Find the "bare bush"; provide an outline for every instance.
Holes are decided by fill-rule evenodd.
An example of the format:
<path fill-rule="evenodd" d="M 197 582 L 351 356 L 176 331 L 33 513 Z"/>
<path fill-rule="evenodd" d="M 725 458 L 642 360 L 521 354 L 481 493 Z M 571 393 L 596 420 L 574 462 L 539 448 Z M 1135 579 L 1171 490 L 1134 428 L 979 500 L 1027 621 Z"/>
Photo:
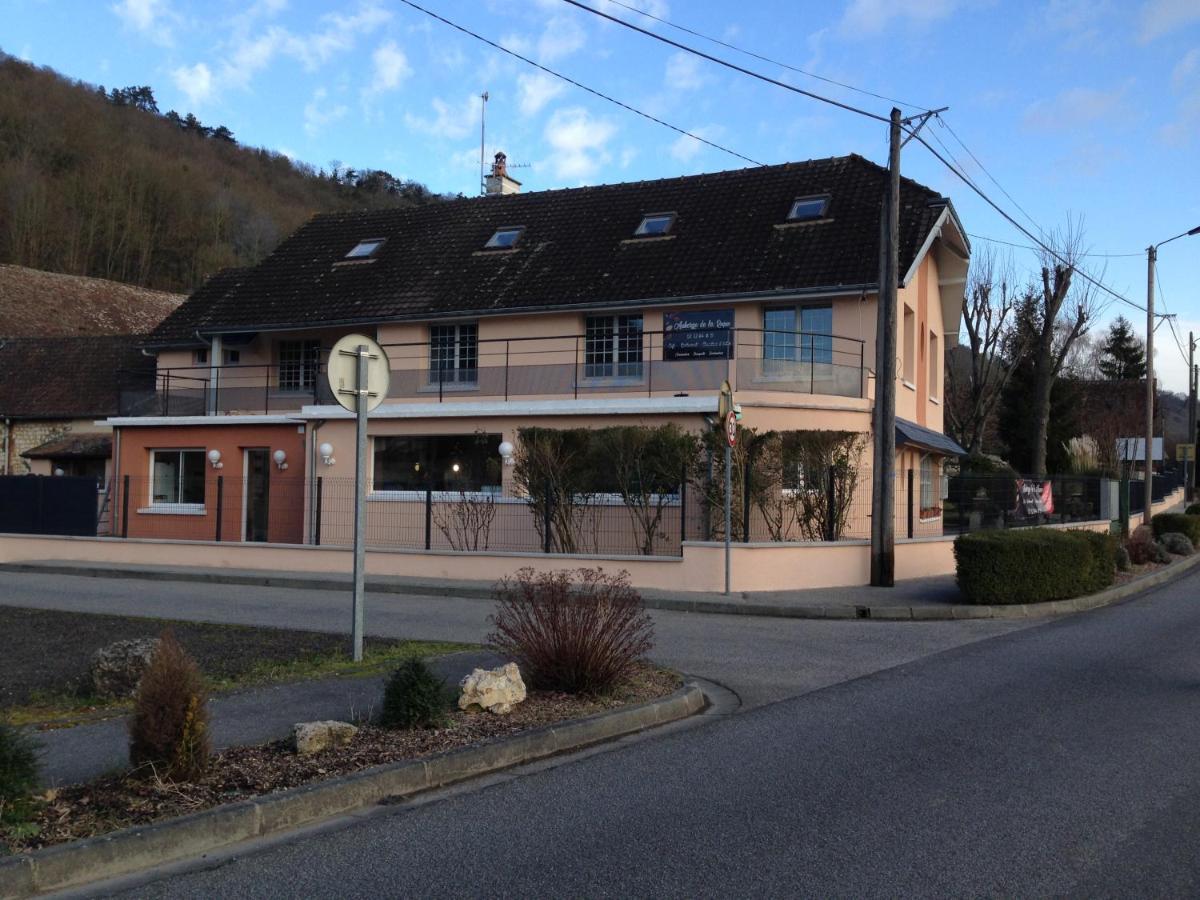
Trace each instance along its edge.
<path fill-rule="evenodd" d="M 138 687 L 129 726 L 131 763 L 136 767 L 150 765 L 158 776 L 181 780 L 189 780 L 199 775 L 206 767 L 211 750 L 204 680 L 196 664 L 177 641 L 169 628 L 162 633 L 158 646 Z"/>
<path fill-rule="evenodd" d="M 455 551 L 475 551 L 488 549 L 491 527 L 496 516 L 495 502 L 492 496 L 459 491 L 457 500 L 451 503 L 435 506 L 432 513 L 433 521 Z"/>

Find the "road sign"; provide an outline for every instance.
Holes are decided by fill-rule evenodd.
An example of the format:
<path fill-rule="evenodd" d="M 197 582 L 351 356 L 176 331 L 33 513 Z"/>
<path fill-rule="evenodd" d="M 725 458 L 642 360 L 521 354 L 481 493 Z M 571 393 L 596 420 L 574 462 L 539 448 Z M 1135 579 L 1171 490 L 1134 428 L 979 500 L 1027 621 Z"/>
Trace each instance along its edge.
<path fill-rule="evenodd" d="M 736 446 L 738 429 L 736 413 L 734 410 L 730 410 L 727 415 L 725 421 L 725 431 L 728 444 L 731 448 Z"/>
<path fill-rule="evenodd" d="M 1196 445 L 1193 443 L 1181 443 L 1176 445 L 1176 460 L 1183 462 L 1193 462 L 1196 458 Z"/>
<path fill-rule="evenodd" d="M 366 385 L 367 411 L 373 410 L 386 398 L 390 383 L 390 368 L 386 353 L 373 339 L 361 335 L 348 335 L 337 341 L 331 350 L 327 364 L 327 376 L 330 389 L 337 402 L 351 412 L 358 412 L 358 347 L 364 347 L 367 353 Z"/>
<path fill-rule="evenodd" d="M 727 379 L 722 384 L 720 389 L 718 409 L 718 421 L 723 423 L 728 415 L 734 408 L 734 401 L 732 387 Z"/>

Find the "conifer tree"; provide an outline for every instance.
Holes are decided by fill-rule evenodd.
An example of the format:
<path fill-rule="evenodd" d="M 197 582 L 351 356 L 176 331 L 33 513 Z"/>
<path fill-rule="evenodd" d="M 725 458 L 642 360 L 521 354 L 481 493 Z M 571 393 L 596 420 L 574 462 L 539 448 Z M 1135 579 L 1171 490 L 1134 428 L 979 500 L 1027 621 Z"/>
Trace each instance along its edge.
<path fill-rule="evenodd" d="M 1101 349 L 1101 359 L 1098 366 L 1106 379 L 1119 381 L 1144 379 L 1147 369 L 1143 344 L 1134 333 L 1131 323 L 1121 315 L 1110 326 L 1108 335 Z"/>

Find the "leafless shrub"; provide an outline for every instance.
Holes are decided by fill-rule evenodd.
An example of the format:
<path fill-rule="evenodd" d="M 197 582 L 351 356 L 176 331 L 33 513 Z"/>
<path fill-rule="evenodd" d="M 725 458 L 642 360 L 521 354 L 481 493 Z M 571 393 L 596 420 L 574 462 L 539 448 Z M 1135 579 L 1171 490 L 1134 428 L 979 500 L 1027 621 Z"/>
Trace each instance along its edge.
<path fill-rule="evenodd" d="M 453 549 L 475 551 L 488 549 L 490 530 L 496 516 L 495 501 L 491 495 L 461 491 L 452 503 L 435 505 L 431 518 Z"/>
<path fill-rule="evenodd" d="M 194 779 L 205 769 L 211 751 L 204 681 L 196 664 L 177 641 L 170 629 L 166 629 L 138 687 L 132 716 L 129 722 L 131 763 L 136 767 L 149 765 L 156 774 L 161 770 L 165 777 L 182 780 Z"/>

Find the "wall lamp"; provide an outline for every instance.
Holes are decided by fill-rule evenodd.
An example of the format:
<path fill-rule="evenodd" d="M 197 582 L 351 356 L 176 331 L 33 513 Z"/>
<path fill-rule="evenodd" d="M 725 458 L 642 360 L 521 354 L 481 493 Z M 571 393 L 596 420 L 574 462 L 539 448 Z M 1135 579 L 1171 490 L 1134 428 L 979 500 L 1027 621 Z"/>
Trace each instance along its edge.
<path fill-rule="evenodd" d="M 281 471 L 288 469 L 287 456 L 284 450 L 280 449 L 275 451 L 274 450 L 273 459 L 277 467 Z"/>
<path fill-rule="evenodd" d="M 504 441 L 499 444 L 498 451 L 502 459 L 504 465 L 512 465 L 514 456 L 515 448 L 511 442 Z"/>
<path fill-rule="evenodd" d="M 328 442 L 324 442 L 319 446 L 318 450 L 322 463 L 327 466 L 333 466 L 336 461 L 333 456 L 334 450 L 332 444 Z"/>
<path fill-rule="evenodd" d="M 216 449 L 208 451 L 207 457 L 210 464 L 213 469 L 219 469 L 223 468 L 222 455 L 220 451 Z"/>

